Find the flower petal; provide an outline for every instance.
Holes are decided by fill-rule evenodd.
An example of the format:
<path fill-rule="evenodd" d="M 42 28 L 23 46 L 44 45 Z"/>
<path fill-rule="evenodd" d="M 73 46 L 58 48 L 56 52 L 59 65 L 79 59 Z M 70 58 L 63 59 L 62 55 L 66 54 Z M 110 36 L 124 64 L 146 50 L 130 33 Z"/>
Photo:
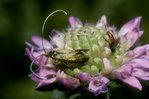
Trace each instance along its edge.
<path fill-rule="evenodd" d="M 146 51 L 146 55 L 149 56 L 149 44 L 147 44 L 147 47 L 145 51 Z"/>
<path fill-rule="evenodd" d="M 125 65 L 113 71 L 112 74 L 113 78 L 117 78 L 123 82 L 131 86 L 140 90 L 142 89 L 142 87 L 138 79 L 133 76 L 132 74 L 133 70 L 132 72 L 133 67 L 132 69 L 131 65 Z"/>
<path fill-rule="evenodd" d="M 149 69 L 135 68 L 134 69 L 132 75 L 140 79 L 145 80 L 149 80 Z"/>
<path fill-rule="evenodd" d="M 78 72 L 77 77 L 81 82 L 89 82 L 91 77 L 90 76 L 88 73 L 84 72 L 80 73 L 79 74 Z"/>
<path fill-rule="evenodd" d="M 32 39 L 33 42 L 39 47 L 43 49 L 43 48 L 48 49 L 52 49 L 52 46 L 49 41 L 46 40 L 38 36 L 33 36 Z"/>
<path fill-rule="evenodd" d="M 50 85 L 56 82 L 57 82 L 56 73 L 56 71 L 51 69 L 47 69 L 45 66 L 46 65 L 40 64 L 43 65 L 43 66 L 41 66 L 37 72 L 37 73 L 32 74 L 31 79 L 37 83 L 38 83 L 38 86 L 35 88 L 38 90 L 48 90 L 49 86 L 52 86 Z"/>
<path fill-rule="evenodd" d="M 140 90 L 142 90 L 142 86 L 139 81 L 139 80 L 134 77 L 130 76 L 126 77 L 125 79 L 121 79 L 121 80 L 131 86 Z"/>
<path fill-rule="evenodd" d="M 101 29 L 105 29 L 105 28 L 107 24 L 107 19 L 105 15 L 103 15 L 100 20 L 96 23 L 96 28 Z"/>
<path fill-rule="evenodd" d="M 120 29 L 119 34 L 120 38 L 120 42 L 121 44 L 125 44 L 125 50 L 126 50 L 133 46 L 138 39 L 140 38 L 143 33 L 143 31 L 140 31 L 140 27 L 139 29 L 140 25 L 140 22 L 142 17 L 136 17 L 136 18 L 132 20 L 127 23 Z"/>
<path fill-rule="evenodd" d="M 83 26 L 81 21 L 77 18 L 73 16 L 70 16 L 69 18 L 69 22 L 71 26 L 71 28 L 76 29 L 74 28 L 81 27 Z"/>
<path fill-rule="evenodd" d="M 38 90 L 39 90 L 43 91 L 44 89 L 44 91 L 49 90 L 49 86 L 53 85 L 57 80 L 56 81 L 56 77 L 53 77 L 53 78 L 45 80 L 41 80 L 37 87 L 35 88 Z"/>
<path fill-rule="evenodd" d="M 97 74 L 97 75 L 94 76 L 90 81 L 88 88 L 88 90 L 96 95 L 103 94 L 101 93 L 106 93 L 108 90 L 107 86 L 109 82 L 109 81 L 110 80 L 105 77 L 101 76 Z"/>
<path fill-rule="evenodd" d="M 52 30 L 51 35 L 53 43 L 59 48 L 62 49 L 64 46 L 64 35 L 58 31 L 56 30 Z"/>
<path fill-rule="evenodd" d="M 61 78 L 60 81 L 64 86 L 67 86 L 65 87 L 71 90 L 74 90 L 76 88 L 80 85 L 79 79 L 74 78 L 70 77 L 66 77 L 68 78 Z"/>
<path fill-rule="evenodd" d="M 37 52 L 32 51 L 35 50 L 33 48 L 30 50 L 27 48 L 25 49 L 26 53 L 32 62 L 33 61 L 35 62 L 33 63 L 39 64 L 38 59 L 40 58 L 38 57 L 44 54 L 44 52 L 43 51 Z"/>
<path fill-rule="evenodd" d="M 128 22 L 122 26 L 122 27 L 119 32 L 120 34 L 119 33 L 120 36 L 125 35 L 126 35 L 126 34 L 131 32 L 135 29 L 138 31 L 140 31 L 139 26 L 140 28 L 140 22 L 142 17 L 137 17 L 133 19 Z"/>
<path fill-rule="evenodd" d="M 27 42 L 24 43 L 28 46 L 29 49 L 33 49 L 37 51 L 41 51 L 42 49 L 38 47 L 36 47 L 31 44 Z"/>
<path fill-rule="evenodd" d="M 131 64 L 126 64 L 122 66 L 117 69 L 113 70 L 112 72 L 112 76 L 113 78 L 124 79 L 126 75 L 127 76 L 131 76 L 133 68 Z"/>
<path fill-rule="evenodd" d="M 143 55 L 138 58 L 143 59 L 149 60 L 149 56 L 147 55 Z"/>
<path fill-rule="evenodd" d="M 141 46 L 129 51 L 125 54 L 125 56 L 131 58 L 131 59 L 139 57 L 143 55 L 143 54 L 149 53 L 147 52 L 148 50 L 146 49 L 149 49 L 149 44 L 148 44 Z M 145 53 L 145 52 L 146 52 L 147 53 Z"/>
<path fill-rule="evenodd" d="M 142 87 L 138 79 L 147 80 L 149 80 L 149 56 L 143 54 L 142 56 L 129 60 L 129 61 L 119 68 L 113 71 L 112 72 L 112 76 L 115 78 L 117 78 L 133 87 L 138 88 L 136 89 L 142 90 Z M 137 50 L 137 51 L 141 51 L 139 50 L 141 49 Z"/>
<path fill-rule="evenodd" d="M 103 59 L 104 69 L 104 73 L 107 74 L 111 73 L 112 69 L 112 66 L 110 62 L 107 58 L 105 58 Z"/>
<path fill-rule="evenodd" d="M 147 69 L 148 68 L 149 70 L 149 60 L 142 59 L 136 58 L 138 59 L 134 59 L 129 62 L 133 62 L 134 66 L 132 67 L 137 68 L 135 67 L 140 68 L 146 68 Z"/>

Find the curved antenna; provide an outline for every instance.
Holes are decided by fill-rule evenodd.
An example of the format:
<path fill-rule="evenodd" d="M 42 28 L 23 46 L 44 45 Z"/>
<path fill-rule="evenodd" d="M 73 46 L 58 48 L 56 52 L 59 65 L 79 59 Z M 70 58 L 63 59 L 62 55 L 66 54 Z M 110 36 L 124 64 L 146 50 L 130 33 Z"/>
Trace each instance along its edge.
<path fill-rule="evenodd" d="M 45 25 L 48 19 L 54 14 L 58 12 L 62 12 L 67 15 L 66 11 L 62 10 L 55 10 L 54 12 L 50 13 L 44 21 L 42 27 L 42 41 L 43 49 L 46 55 L 46 51 L 44 47 L 43 40 L 43 36 Z M 35 72 L 34 71 L 32 68 L 33 68 L 33 65 L 35 61 L 36 61 L 38 57 L 43 56 L 41 55 L 38 56 L 31 62 L 30 66 L 30 70 L 32 73 L 33 74 L 37 77 L 41 79 L 46 79 L 44 80 L 48 79 L 39 75 Z"/>
<path fill-rule="evenodd" d="M 67 15 L 67 12 L 63 10 L 56 10 L 54 11 L 48 15 L 46 19 L 44 21 L 42 27 L 42 43 L 44 52 L 46 53 L 46 51 L 44 47 L 43 40 L 43 36 L 45 25 L 48 19 L 54 14 L 58 12 L 62 12 Z M 51 40 L 52 40 L 52 39 L 51 38 Z"/>
<path fill-rule="evenodd" d="M 47 78 L 41 76 L 34 72 L 32 68 L 33 68 L 33 64 L 36 60 L 37 58 L 41 56 L 42 55 L 38 56 L 31 62 L 30 66 L 30 70 L 32 73 L 32 74 L 41 79 L 42 79 L 46 80 Z"/>

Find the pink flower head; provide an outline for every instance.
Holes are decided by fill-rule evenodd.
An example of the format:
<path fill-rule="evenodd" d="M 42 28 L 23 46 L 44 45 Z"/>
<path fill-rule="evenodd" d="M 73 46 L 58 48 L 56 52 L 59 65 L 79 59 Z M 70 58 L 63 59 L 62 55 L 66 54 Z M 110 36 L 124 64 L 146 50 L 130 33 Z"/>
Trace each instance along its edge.
<path fill-rule="evenodd" d="M 100 75 L 96 74 L 98 75 L 95 75 L 95 76 L 91 78 L 88 88 L 88 90 L 96 95 L 103 94 L 101 93 L 106 93 L 108 90 L 107 86 L 109 82 L 109 79 Z"/>
<path fill-rule="evenodd" d="M 117 79 L 139 90 L 142 90 L 142 86 L 139 80 L 149 80 L 149 44 L 143 45 L 145 46 L 140 46 L 136 47 L 138 41 L 143 33 L 140 29 L 140 22 L 142 17 L 137 17 L 131 20 L 122 26 L 120 30 L 119 30 L 112 26 L 108 24 L 106 16 L 104 14 L 95 25 L 91 24 L 86 24 L 82 23 L 79 19 L 71 15 L 68 20 L 70 24 L 69 28 L 62 32 L 53 29 L 49 36 L 49 41 L 38 36 L 33 36 L 32 39 L 33 45 L 27 42 L 26 41 L 27 48 L 25 48 L 26 53 L 32 62 L 30 67 L 32 72 L 31 79 L 37 83 L 36 89 L 41 90 L 46 89 L 50 89 L 53 84 L 57 84 L 65 86 L 68 90 L 74 90 L 77 88 L 87 88 L 89 92 L 95 94 L 96 96 L 105 93 L 109 91 L 108 86 L 112 86 L 110 80 L 114 81 Z M 33 68 L 33 63 L 37 65 L 37 69 Z"/>

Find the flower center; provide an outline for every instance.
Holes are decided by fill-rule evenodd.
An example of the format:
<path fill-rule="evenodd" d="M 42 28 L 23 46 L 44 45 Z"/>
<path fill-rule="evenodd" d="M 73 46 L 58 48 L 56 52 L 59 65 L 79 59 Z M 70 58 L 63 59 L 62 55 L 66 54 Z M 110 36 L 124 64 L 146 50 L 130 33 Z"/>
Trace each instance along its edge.
<path fill-rule="evenodd" d="M 103 58 L 105 58 L 109 59 L 113 66 L 117 66 L 119 61 L 120 60 L 115 60 L 115 54 L 119 55 L 119 54 L 121 55 L 120 51 L 117 51 L 117 45 L 118 45 L 116 37 L 117 37 L 116 33 L 112 32 L 108 32 L 107 30 L 103 29 L 97 29 L 96 27 L 92 26 L 84 26 L 79 28 L 73 29 L 69 28 L 67 33 L 65 33 L 64 40 L 64 49 L 76 50 L 80 49 L 89 56 L 89 60 L 86 62 L 82 64 L 79 67 L 81 70 L 82 71 L 90 73 L 92 75 L 96 74 L 97 73 L 102 71 L 104 66 L 103 63 Z M 84 51 L 82 50 L 86 49 L 89 51 Z M 71 57 L 76 57 L 74 56 L 73 56 Z M 77 66 L 76 68 L 78 68 Z"/>
<path fill-rule="evenodd" d="M 97 79 L 99 78 L 95 79 L 94 78 L 93 83 L 97 86 L 101 86 L 103 83 L 103 79 Z"/>

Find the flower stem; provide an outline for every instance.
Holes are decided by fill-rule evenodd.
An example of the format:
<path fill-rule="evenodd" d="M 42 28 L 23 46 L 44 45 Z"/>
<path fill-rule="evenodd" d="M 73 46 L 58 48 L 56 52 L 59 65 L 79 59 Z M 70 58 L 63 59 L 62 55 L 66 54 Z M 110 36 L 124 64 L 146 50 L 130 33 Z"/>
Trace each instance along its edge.
<path fill-rule="evenodd" d="M 110 94 L 109 89 L 106 94 L 106 99 L 110 99 Z"/>

